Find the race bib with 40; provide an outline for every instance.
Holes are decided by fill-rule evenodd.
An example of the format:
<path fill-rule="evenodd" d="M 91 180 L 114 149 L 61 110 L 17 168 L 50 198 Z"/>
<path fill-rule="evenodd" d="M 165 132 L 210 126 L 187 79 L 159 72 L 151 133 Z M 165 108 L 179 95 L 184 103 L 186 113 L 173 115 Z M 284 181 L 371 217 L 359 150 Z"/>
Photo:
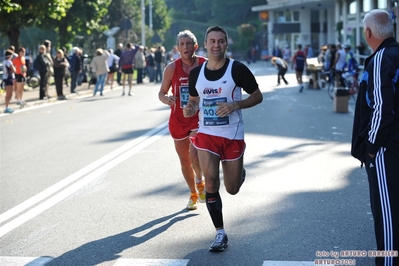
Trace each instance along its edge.
<path fill-rule="evenodd" d="M 218 107 L 217 103 L 226 102 L 227 102 L 227 98 L 225 97 L 221 97 L 219 98 L 204 99 L 203 102 L 202 106 L 203 118 L 203 122 L 205 126 L 221 126 L 228 125 L 229 123 L 229 116 L 224 117 L 220 117 L 216 115 L 216 111 Z"/>

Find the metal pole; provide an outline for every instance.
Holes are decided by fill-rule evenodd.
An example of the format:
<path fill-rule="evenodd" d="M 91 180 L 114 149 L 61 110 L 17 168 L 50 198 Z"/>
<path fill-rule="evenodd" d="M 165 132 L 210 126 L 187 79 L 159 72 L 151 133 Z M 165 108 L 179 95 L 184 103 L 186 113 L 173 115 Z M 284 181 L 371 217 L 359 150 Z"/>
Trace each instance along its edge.
<path fill-rule="evenodd" d="M 146 42 L 145 39 L 145 9 L 144 0 L 141 0 L 142 17 L 142 26 L 141 39 L 141 43 L 144 47 L 146 45 L 145 42 Z"/>
<path fill-rule="evenodd" d="M 149 26 L 151 33 L 152 31 L 153 27 L 152 18 L 153 20 L 152 15 L 152 0 L 149 0 Z"/>

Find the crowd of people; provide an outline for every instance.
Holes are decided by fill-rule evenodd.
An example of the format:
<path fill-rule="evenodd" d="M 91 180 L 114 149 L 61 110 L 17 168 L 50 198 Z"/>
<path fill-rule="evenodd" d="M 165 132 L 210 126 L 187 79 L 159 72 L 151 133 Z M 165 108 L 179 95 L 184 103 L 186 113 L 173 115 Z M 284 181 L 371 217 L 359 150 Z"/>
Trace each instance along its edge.
<path fill-rule="evenodd" d="M 343 80 L 345 76 L 344 72 L 354 75 L 359 71 L 359 64 L 350 45 L 349 44 L 343 45 L 339 44 L 333 44 L 325 45 L 320 48 L 320 52 L 317 58 L 318 65 L 321 66 L 321 71 L 330 71 L 330 80 L 332 81 L 334 75 L 338 75 L 341 85 L 344 86 L 344 82 Z M 291 68 L 295 71 L 297 83 L 299 84 L 299 92 L 302 92 L 304 88 L 302 77 L 308 66 L 307 59 L 315 57 L 313 51 L 308 44 L 304 50 L 301 44 L 298 44 L 293 56 L 287 56 L 291 54 L 288 48 L 279 53 L 278 49 L 274 51 L 275 55 L 271 58 L 271 62 L 278 69 L 277 78 L 277 85 L 280 85 L 280 79 L 284 79 L 283 80 L 287 86 L 288 84 L 284 77 L 289 68 L 289 64 L 291 63 Z M 358 47 L 360 55 L 364 55 L 365 50 L 365 46 L 362 42 Z"/>
<path fill-rule="evenodd" d="M 122 95 L 125 95 L 125 86 L 128 86 L 127 96 L 132 96 L 133 75 L 136 71 L 136 84 L 142 84 L 145 77 L 149 82 L 161 83 L 163 79 L 163 72 L 166 65 L 180 57 L 176 45 L 168 53 L 162 45 L 155 48 L 148 48 L 141 45 L 125 44 L 119 43 L 115 52 L 110 48 L 107 49 L 97 48 L 93 56 L 84 55 L 82 49 L 78 47 L 73 47 L 70 57 L 65 47 L 55 50 L 55 54 L 53 57 L 52 50 L 51 41 L 45 40 L 39 47 L 35 58 L 26 55 L 26 49 L 22 47 L 15 53 L 15 47 L 11 45 L 9 49 L 6 50 L 3 65 L 3 83 L 5 87 L 6 94 L 5 101 L 6 106 L 4 112 L 11 113 L 14 111 L 9 105 L 14 91 L 17 104 L 22 107 L 26 104 L 23 98 L 23 93 L 27 78 L 28 73 L 37 72 L 40 80 L 39 89 L 39 100 L 47 100 L 52 97 L 49 93 L 49 85 L 54 83 L 56 88 L 57 100 L 67 100 L 63 92 L 65 86 L 70 86 L 70 93 L 76 93 L 76 88 L 86 81 L 90 84 L 94 84 L 94 88 L 93 97 L 99 92 L 102 97 L 105 84 L 109 84 L 111 89 L 113 89 L 114 79 L 122 88 Z"/>

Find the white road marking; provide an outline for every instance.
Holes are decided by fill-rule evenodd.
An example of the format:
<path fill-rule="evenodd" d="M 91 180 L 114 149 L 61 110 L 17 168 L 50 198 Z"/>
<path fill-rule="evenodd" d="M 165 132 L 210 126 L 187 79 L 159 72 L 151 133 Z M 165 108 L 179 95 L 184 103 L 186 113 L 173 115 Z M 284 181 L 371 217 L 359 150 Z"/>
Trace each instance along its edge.
<path fill-rule="evenodd" d="M 29 266 L 39 266 L 47 264 L 47 263 L 53 259 L 54 258 L 48 257 L 11 257 L 3 256 L 5 257 L 0 257 L 0 265 L 3 266 L 22 266 L 20 265 Z"/>
<path fill-rule="evenodd" d="M 313 266 L 316 264 L 312 261 L 264 261 L 263 266 Z M 333 266 L 335 265 L 328 264 L 324 264 L 322 265 L 329 266 Z"/>
<path fill-rule="evenodd" d="M 115 266 L 186 266 L 190 260 L 186 259 L 136 259 L 120 258 L 122 259 L 118 259 L 114 265 Z"/>
<path fill-rule="evenodd" d="M 132 156 L 164 135 L 168 133 L 167 121 L 166 122 L 142 135 L 138 138 L 128 143 L 107 155 L 96 161 L 38 194 L 0 215 L 0 223 L 4 222 L 29 208 L 62 189 L 64 189 L 30 210 L 0 227 L 0 237 L 4 236 L 4 235 L 53 206 L 77 191 L 103 174 Z M 70 184 L 84 176 L 85 177 L 71 185 Z M 64 188 L 69 185 L 69 187 Z"/>
<path fill-rule="evenodd" d="M 115 264 L 112 266 L 186 266 L 191 259 L 139 259 L 125 258 L 121 258 L 116 260 Z M 10 257 L 5 256 L 0 258 L 0 266 L 18 266 L 22 265 L 29 266 L 42 266 L 50 262 L 54 258 L 50 257 Z M 316 264 L 312 261 L 264 261 L 262 266 L 313 266 Z M 328 266 L 335 266 L 330 264 L 322 264 Z"/>

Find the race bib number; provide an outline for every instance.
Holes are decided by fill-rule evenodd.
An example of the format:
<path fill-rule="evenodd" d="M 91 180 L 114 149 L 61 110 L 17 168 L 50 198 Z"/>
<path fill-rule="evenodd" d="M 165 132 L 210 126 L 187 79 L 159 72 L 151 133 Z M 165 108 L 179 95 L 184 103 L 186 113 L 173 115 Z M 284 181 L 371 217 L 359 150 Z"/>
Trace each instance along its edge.
<path fill-rule="evenodd" d="M 180 89 L 180 107 L 182 108 L 186 106 L 187 106 L 187 105 L 189 98 L 189 87 L 187 86 L 181 86 Z"/>
<path fill-rule="evenodd" d="M 217 103 L 226 102 L 227 102 L 227 98 L 226 97 L 222 97 L 220 98 L 204 99 L 203 102 L 202 110 L 203 114 L 203 120 L 204 126 L 221 126 L 228 125 L 229 123 L 229 116 L 224 117 L 220 117 L 216 115 L 216 111 L 218 107 Z"/>

